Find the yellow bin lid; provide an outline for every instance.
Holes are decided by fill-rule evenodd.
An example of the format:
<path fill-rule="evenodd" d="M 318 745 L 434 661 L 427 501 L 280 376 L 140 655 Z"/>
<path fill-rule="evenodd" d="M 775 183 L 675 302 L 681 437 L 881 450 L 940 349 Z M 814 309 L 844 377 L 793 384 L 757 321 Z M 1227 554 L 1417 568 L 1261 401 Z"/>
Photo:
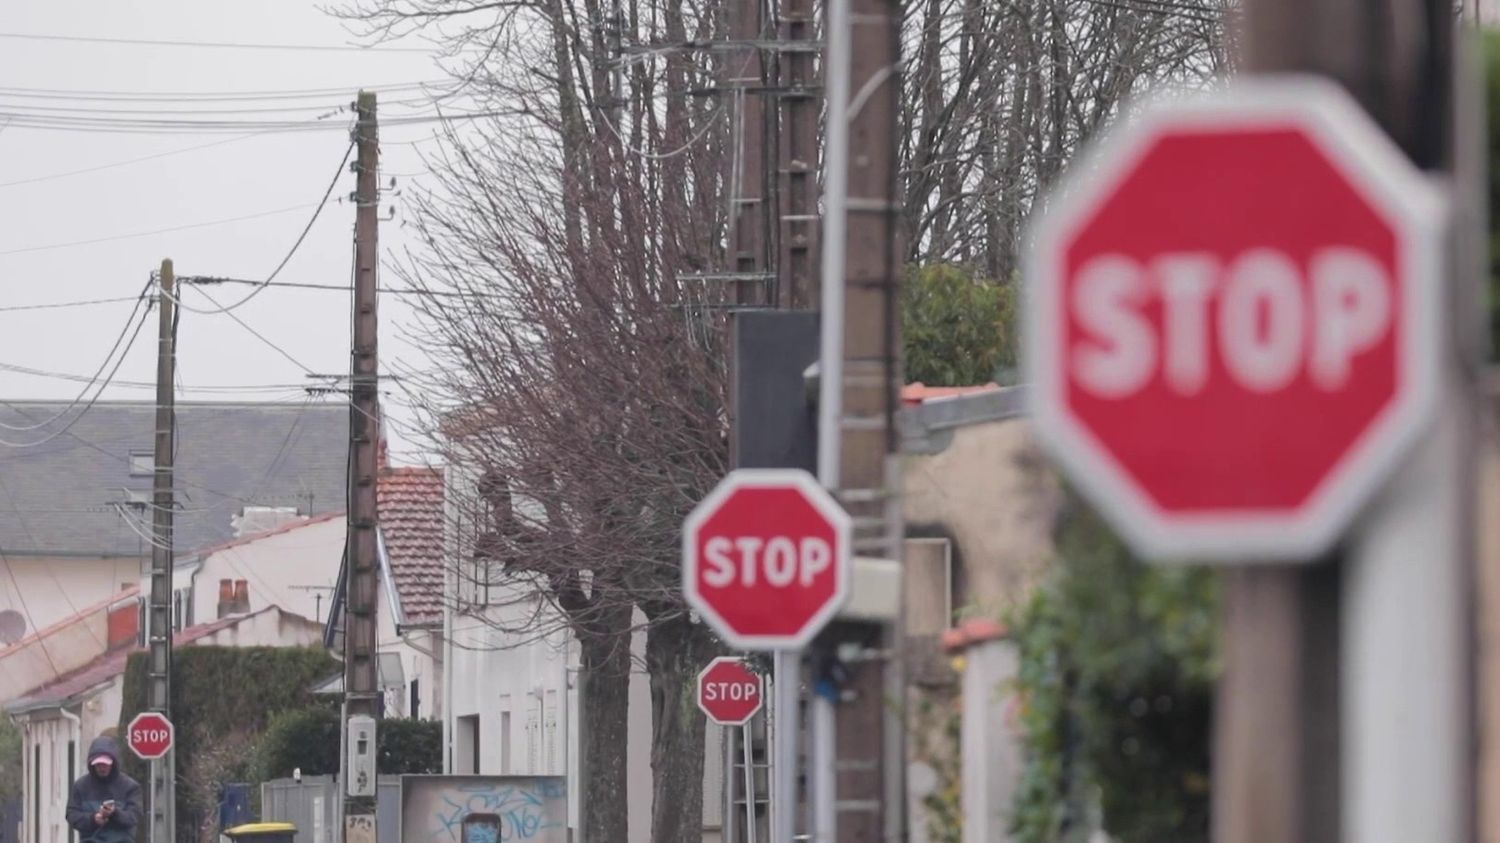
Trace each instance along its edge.
<path fill-rule="evenodd" d="M 262 822 L 245 824 L 226 830 L 225 834 L 232 837 L 243 836 L 295 833 L 297 828 L 293 823 L 279 822 Z"/>

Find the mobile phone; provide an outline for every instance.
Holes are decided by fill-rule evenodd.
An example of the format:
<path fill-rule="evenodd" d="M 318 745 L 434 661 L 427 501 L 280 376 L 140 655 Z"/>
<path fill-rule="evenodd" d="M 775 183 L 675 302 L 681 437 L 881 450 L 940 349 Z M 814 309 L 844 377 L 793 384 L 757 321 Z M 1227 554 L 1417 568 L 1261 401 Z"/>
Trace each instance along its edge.
<path fill-rule="evenodd" d="M 102 803 L 102 809 L 113 810 L 116 806 L 116 800 L 107 800 Z"/>

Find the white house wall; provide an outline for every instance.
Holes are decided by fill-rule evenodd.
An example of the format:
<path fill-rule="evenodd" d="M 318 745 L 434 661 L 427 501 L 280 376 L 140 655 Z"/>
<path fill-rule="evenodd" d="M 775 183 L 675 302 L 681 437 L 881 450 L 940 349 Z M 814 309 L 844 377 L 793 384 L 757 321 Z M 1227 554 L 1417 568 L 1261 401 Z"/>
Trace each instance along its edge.
<path fill-rule="evenodd" d="M 300 526 L 211 553 L 203 560 L 194 584 L 194 618 L 199 623 L 213 620 L 217 614 L 219 580 L 247 580 L 252 612 L 268 606 L 276 606 L 287 612 L 320 622 L 327 617 L 338 576 L 345 539 L 345 518 L 334 517 Z"/>
<path fill-rule="evenodd" d="M 33 558 L 8 555 L 0 560 L 0 582 L 6 585 L 0 589 L 0 611 L 13 610 L 28 619 L 25 634 L 29 635 L 75 615 L 87 607 L 100 602 L 117 593 L 125 586 L 139 581 L 141 573 L 141 560 L 137 558 Z"/>

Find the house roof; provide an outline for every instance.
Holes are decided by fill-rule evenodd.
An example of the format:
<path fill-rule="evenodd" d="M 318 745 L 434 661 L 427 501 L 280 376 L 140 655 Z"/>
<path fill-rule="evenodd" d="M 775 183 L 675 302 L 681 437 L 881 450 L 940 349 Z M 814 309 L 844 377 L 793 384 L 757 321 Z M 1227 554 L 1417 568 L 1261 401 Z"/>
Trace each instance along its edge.
<path fill-rule="evenodd" d="M 122 674 L 125 670 L 129 656 L 135 652 L 141 652 L 142 648 L 128 647 L 108 652 L 86 665 L 64 674 L 32 691 L 25 696 L 7 704 L 4 710 L 13 714 L 60 705 Z M 245 620 L 267 611 L 274 611 L 277 607 L 268 607 L 255 613 L 231 616 L 191 627 L 173 635 L 173 647 L 188 646 L 210 635 L 232 627 Z"/>
<path fill-rule="evenodd" d="M 91 617 L 101 612 L 105 612 L 126 601 L 134 601 L 139 594 L 139 585 L 129 584 L 121 590 L 98 602 L 80 609 L 75 613 L 43 628 L 29 634 L 10 645 L 0 648 L 0 657 L 4 657 L 12 652 L 31 645 L 44 638 L 51 636 L 69 626 L 85 622 Z"/>
<path fill-rule="evenodd" d="M 307 527 L 345 517 L 345 512 L 341 509 L 308 518 L 292 521 L 274 528 L 244 535 L 234 539 L 200 549 L 190 555 L 198 557 L 206 557 L 219 552 L 239 547 Z"/>
<path fill-rule="evenodd" d="M 444 477 L 441 469 L 421 467 L 384 468 L 377 481 L 378 510 L 381 534 L 389 563 L 391 576 L 407 624 L 417 626 L 442 622 L 444 507 Z"/>
<path fill-rule="evenodd" d="M 0 403 L 0 422 L 12 425 L 34 424 L 64 413 L 57 422 L 28 433 L 11 433 L 10 440 L 40 442 L 34 447 L 15 449 L 0 458 L 0 482 L 16 503 L 0 509 L 0 550 L 10 555 L 59 556 L 141 556 L 149 547 L 141 533 L 150 534 L 149 508 L 123 506 L 129 492 L 149 493 L 152 477 L 131 474 L 131 455 L 152 453 L 155 406 L 149 402 L 100 402 L 79 415 L 62 402 Z M 304 512 L 323 513 L 345 509 L 348 409 L 337 405 L 180 402 L 177 406 L 178 440 L 175 469 L 181 513 L 174 534 L 177 549 L 187 552 L 233 539 L 231 516 L 247 505 L 298 507 Z M 69 424 L 55 439 L 40 441 Z"/>

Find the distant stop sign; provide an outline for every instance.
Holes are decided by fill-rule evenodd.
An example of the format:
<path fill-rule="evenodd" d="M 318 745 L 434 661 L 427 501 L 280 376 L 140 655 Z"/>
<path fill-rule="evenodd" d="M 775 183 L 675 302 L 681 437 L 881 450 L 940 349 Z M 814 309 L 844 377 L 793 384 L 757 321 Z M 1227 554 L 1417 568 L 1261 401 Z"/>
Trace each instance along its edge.
<path fill-rule="evenodd" d="M 1437 194 L 1340 88 L 1310 80 L 1244 82 L 1220 94 L 1151 107 L 1106 141 L 1058 192 L 1036 230 L 1027 268 L 1027 354 L 1038 435 L 1140 552 L 1154 557 L 1305 558 L 1328 546 L 1426 422 L 1434 394 L 1442 206 Z"/>
<path fill-rule="evenodd" d="M 729 657 L 715 658 L 699 675 L 697 698 L 700 709 L 714 722 L 724 725 L 744 725 L 762 708 L 764 686 L 763 678 L 749 669 L 741 659 Z"/>
<path fill-rule="evenodd" d="M 164 715 L 154 712 L 144 712 L 135 716 L 127 727 L 126 742 L 129 748 L 142 759 L 151 760 L 163 758 L 172 747 L 175 736 L 174 726 Z"/>
<path fill-rule="evenodd" d="M 740 649 L 796 649 L 806 645 L 847 600 L 850 583 L 850 522 L 846 513 L 807 472 L 798 470 L 738 470 L 731 473 L 686 519 L 683 536 L 684 591 L 687 601 L 733 646 Z"/>

